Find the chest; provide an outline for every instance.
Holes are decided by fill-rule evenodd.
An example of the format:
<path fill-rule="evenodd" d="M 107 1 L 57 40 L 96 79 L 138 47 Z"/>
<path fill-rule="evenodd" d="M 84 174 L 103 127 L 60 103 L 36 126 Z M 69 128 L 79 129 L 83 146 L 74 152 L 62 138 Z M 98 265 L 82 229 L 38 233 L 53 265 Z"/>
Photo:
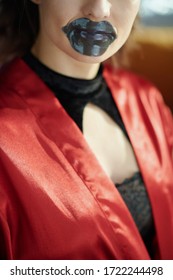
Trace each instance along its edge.
<path fill-rule="evenodd" d="M 86 140 L 106 174 L 111 178 L 114 183 L 120 183 L 127 178 L 130 178 L 134 173 L 138 171 L 138 167 L 132 146 L 120 127 L 116 123 L 107 113 L 100 108 L 90 103 L 84 108 L 83 121 L 83 130 L 84 136 Z"/>

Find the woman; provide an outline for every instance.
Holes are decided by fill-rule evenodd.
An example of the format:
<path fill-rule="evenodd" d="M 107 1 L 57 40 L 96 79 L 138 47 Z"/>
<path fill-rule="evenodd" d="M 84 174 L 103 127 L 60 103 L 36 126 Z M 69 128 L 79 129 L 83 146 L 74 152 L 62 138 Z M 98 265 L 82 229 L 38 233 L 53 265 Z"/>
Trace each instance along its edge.
<path fill-rule="evenodd" d="M 1 1 L 1 11 L 4 16 L 1 26 L 6 26 L 7 33 L 1 41 L 2 57 L 10 57 L 11 62 L 2 67 L 0 79 L 0 131 L 1 161 L 0 178 L 0 232 L 1 246 L 0 253 L 1 259 L 147 259 L 154 258 L 169 259 L 173 258 L 173 246 L 172 242 L 173 226 L 172 206 L 173 202 L 173 162 L 172 158 L 173 140 L 173 123 L 171 114 L 157 90 L 148 82 L 128 72 L 100 64 L 115 54 L 127 40 L 140 5 L 140 0 L 53 0 L 11 1 Z"/>

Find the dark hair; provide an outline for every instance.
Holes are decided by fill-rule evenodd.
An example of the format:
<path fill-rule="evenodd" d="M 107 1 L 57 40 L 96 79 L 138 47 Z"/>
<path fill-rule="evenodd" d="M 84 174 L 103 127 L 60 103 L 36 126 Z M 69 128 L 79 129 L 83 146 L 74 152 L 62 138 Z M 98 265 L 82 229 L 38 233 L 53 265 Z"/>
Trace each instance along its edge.
<path fill-rule="evenodd" d="M 11 59 L 16 56 L 21 55 L 25 53 L 30 49 L 34 42 L 37 36 L 39 28 L 39 21 L 38 6 L 29 0 L 0 0 L 0 64 L 5 62 Z"/>

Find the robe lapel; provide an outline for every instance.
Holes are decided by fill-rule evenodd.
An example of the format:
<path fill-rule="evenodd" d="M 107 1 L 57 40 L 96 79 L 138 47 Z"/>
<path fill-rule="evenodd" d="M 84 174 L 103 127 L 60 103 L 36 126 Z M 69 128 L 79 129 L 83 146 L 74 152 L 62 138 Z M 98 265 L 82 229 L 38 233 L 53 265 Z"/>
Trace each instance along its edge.
<path fill-rule="evenodd" d="M 108 68 L 104 73 L 105 78 L 111 90 L 113 97 L 118 108 L 124 123 L 132 145 L 148 192 L 152 208 L 159 246 L 161 257 L 163 259 L 173 259 L 173 214 L 173 169 L 170 158 L 170 154 L 167 145 L 166 138 L 164 134 L 164 125 L 158 111 L 163 109 L 157 103 L 155 96 L 155 89 L 146 82 L 142 80 L 138 80 L 134 75 L 123 71 L 116 72 L 111 74 L 113 70 Z"/>

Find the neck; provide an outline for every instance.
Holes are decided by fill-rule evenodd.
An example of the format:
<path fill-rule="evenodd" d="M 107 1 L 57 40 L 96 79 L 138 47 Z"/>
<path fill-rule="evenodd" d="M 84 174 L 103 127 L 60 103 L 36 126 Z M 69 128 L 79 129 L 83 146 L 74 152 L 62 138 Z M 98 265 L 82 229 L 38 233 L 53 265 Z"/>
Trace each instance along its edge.
<path fill-rule="evenodd" d="M 90 64 L 78 61 L 74 59 L 73 58 L 62 51 L 53 47 L 48 49 L 38 40 L 33 47 L 31 51 L 35 57 L 37 57 L 41 62 L 54 71 L 64 75 L 67 76 L 75 78 L 82 79 L 90 80 L 96 77 L 100 64 L 101 63 L 98 63 Z"/>

